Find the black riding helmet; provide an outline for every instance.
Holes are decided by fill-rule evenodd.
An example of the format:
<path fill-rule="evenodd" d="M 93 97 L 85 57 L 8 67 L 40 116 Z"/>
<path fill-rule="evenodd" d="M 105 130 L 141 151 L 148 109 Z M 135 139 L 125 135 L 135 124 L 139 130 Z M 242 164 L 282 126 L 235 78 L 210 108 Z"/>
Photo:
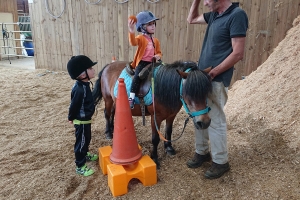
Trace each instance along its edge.
<path fill-rule="evenodd" d="M 86 56 L 82 55 L 77 55 L 79 56 L 72 56 L 67 65 L 67 69 L 69 74 L 72 79 L 76 79 L 80 74 L 96 64 L 98 63 L 96 62 L 91 61 L 91 59 Z M 89 80 L 89 77 L 88 78 Z"/>

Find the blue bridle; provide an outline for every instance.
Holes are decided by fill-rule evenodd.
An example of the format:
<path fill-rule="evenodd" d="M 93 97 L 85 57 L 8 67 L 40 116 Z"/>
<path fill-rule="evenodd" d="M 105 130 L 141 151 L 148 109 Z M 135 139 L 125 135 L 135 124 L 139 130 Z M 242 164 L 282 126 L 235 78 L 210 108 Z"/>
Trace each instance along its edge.
<path fill-rule="evenodd" d="M 183 78 L 181 79 L 180 90 L 180 99 L 186 112 L 191 118 L 197 116 L 205 114 L 207 114 L 211 109 L 210 107 L 206 106 L 206 108 L 202 110 L 193 112 L 190 112 L 183 98 L 182 94 Z M 190 71 L 191 69 L 192 68 L 187 68 L 189 69 L 185 70 L 186 73 Z"/>

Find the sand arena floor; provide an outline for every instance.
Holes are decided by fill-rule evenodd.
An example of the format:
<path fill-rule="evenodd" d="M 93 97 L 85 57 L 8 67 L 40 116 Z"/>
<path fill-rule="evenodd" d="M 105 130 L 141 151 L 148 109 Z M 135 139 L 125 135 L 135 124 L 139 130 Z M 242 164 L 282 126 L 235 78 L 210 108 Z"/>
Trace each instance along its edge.
<path fill-rule="evenodd" d="M 159 153 L 161 164 L 161 169 L 157 171 L 158 182 L 155 186 L 145 187 L 137 180 L 131 180 L 128 186 L 129 190 L 127 194 L 114 198 L 111 193 L 107 183 L 107 176 L 103 175 L 97 162 L 88 163 L 96 172 L 93 176 L 83 177 L 76 175 L 73 150 L 74 138 L 74 127 L 67 122 L 68 108 L 71 88 L 74 82 L 70 78 L 66 72 L 55 72 L 47 70 L 25 69 L 0 65 L 1 102 L 0 109 L 1 114 L 0 129 L 0 164 L 1 168 L 0 173 L 0 199 L 106 199 L 154 199 L 296 199 L 300 199 L 300 85 L 299 76 L 300 72 L 299 39 L 300 32 L 299 17 L 294 22 L 294 27 L 288 32 L 286 37 L 277 47 L 265 63 L 245 79 L 235 83 L 229 91 L 229 100 L 225 107 L 228 123 L 228 137 L 229 159 L 232 170 L 217 180 L 206 180 L 202 175 L 209 166 L 208 162 L 198 169 L 190 169 L 186 167 L 186 162 L 194 153 L 194 129 L 191 121 L 188 125 L 182 138 L 173 144 L 178 154 L 172 157 L 165 155 L 162 142 L 159 146 Z M 96 153 L 99 147 L 111 145 L 112 141 L 105 140 L 104 131 L 103 103 L 101 103 L 93 120 L 91 150 Z M 151 149 L 151 138 L 149 117 L 144 128 L 141 118 L 133 117 L 138 141 L 143 148 L 143 154 L 149 154 Z M 174 137 L 178 136 L 181 132 L 186 115 L 183 110 L 176 117 L 174 125 Z"/>

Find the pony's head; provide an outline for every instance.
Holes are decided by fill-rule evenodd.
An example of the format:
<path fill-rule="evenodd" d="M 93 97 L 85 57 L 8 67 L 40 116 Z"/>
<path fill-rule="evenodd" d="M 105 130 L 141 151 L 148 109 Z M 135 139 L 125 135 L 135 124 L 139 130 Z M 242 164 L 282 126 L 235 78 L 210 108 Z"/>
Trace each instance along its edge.
<path fill-rule="evenodd" d="M 174 111 L 179 109 L 183 105 L 189 110 L 186 112 L 193 118 L 196 128 L 206 129 L 210 124 L 210 118 L 208 113 L 202 112 L 198 112 L 206 109 L 208 110 L 206 102 L 208 95 L 212 89 L 212 85 L 209 77 L 207 72 L 199 70 L 195 62 L 189 62 L 177 61 L 172 63 L 161 66 L 158 70 L 155 76 L 155 93 L 155 99 L 166 109 Z M 194 114 L 191 116 L 190 113 Z M 181 97 L 183 100 L 182 102 Z"/>
<path fill-rule="evenodd" d="M 207 105 L 207 98 L 212 89 L 211 81 L 207 71 L 199 70 L 197 67 L 196 63 L 192 62 L 187 62 L 186 65 L 188 66 L 185 71 L 176 70 L 182 79 L 180 89 L 180 96 L 183 106 L 185 110 L 190 116 L 193 120 L 196 128 L 199 129 L 205 129 L 209 127 L 211 120 L 208 114 L 210 109 Z"/>

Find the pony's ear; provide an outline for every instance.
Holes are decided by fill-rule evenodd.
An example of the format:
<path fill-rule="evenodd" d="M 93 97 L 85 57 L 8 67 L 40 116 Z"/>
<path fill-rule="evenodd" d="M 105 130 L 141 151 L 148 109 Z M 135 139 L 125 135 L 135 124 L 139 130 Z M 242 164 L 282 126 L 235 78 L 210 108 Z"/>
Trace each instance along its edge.
<path fill-rule="evenodd" d="M 204 72 L 208 73 L 212 70 L 212 66 L 209 67 L 203 70 Z"/>
<path fill-rule="evenodd" d="M 188 75 L 188 73 L 181 71 L 177 69 L 176 68 L 177 73 L 182 77 L 180 78 L 186 79 Z"/>

